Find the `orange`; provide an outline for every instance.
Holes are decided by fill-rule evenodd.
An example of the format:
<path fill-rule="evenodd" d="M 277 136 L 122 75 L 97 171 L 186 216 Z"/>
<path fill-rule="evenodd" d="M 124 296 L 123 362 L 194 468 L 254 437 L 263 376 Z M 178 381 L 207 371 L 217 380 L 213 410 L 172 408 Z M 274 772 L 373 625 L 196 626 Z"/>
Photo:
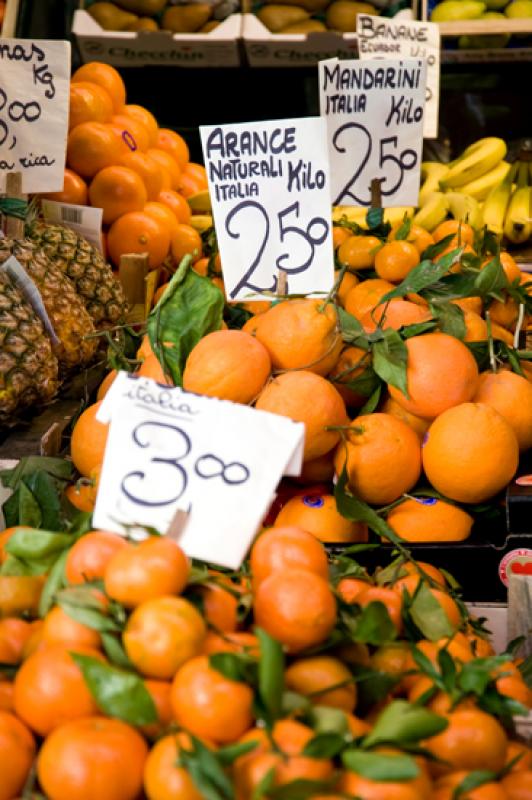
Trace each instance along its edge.
<path fill-rule="evenodd" d="M 150 269 L 154 269 L 162 264 L 168 253 L 170 245 L 170 237 L 166 228 L 147 214 L 141 211 L 126 213 L 116 220 L 110 228 L 107 241 L 110 258 L 115 264 L 119 266 L 120 258 L 123 254 L 135 253 L 148 253 Z"/>
<path fill-rule="evenodd" d="M 369 586 L 357 595 L 355 602 L 363 608 L 373 602 L 379 602 L 384 605 L 393 624 L 399 631 L 402 627 L 401 613 L 402 605 L 401 600 L 393 590 L 385 587 L 373 586 Z"/>
<path fill-rule="evenodd" d="M 165 226 L 171 238 L 177 233 L 179 224 L 173 212 L 164 204 L 157 202 L 148 202 L 144 207 L 143 211 L 157 221 L 161 222 L 161 225 Z"/>
<path fill-rule="evenodd" d="M 491 321 L 509 330 L 514 330 L 519 314 L 519 305 L 512 297 L 506 297 L 505 301 L 497 300 L 493 300 L 488 308 Z"/>
<path fill-rule="evenodd" d="M 65 489 L 65 496 L 72 505 L 79 510 L 87 512 L 94 512 L 97 493 L 97 481 L 99 470 L 94 470 L 90 479 L 81 478 L 74 484 L 72 484 Z"/>
<path fill-rule="evenodd" d="M 14 694 L 14 687 L 12 682 L 7 680 L 0 680 L 0 711 L 14 711 L 14 704 L 13 700 Z"/>
<path fill-rule="evenodd" d="M 446 580 L 442 572 L 433 565 L 426 562 L 416 560 L 404 562 L 399 569 L 399 576 L 404 577 L 402 576 L 412 575 L 421 576 L 425 579 L 427 575 L 434 583 L 446 588 Z"/>
<path fill-rule="evenodd" d="M 408 353 L 407 370 L 407 383 L 408 397 L 396 387 L 389 385 L 388 389 L 391 396 L 405 409 L 416 416 L 432 419 L 451 407 L 464 403 L 472 399 L 478 383 L 478 370 L 476 362 L 466 345 L 452 336 L 442 333 L 429 333 L 424 335 L 410 338 L 405 342 Z"/>
<path fill-rule="evenodd" d="M 375 257 L 375 270 L 377 274 L 381 279 L 393 282 L 400 282 L 408 275 L 411 270 L 419 264 L 420 259 L 420 255 L 415 245 L 405 240 L 395 240 L 384 244 Z"/>
<path fill-rule="evenodd" d="M 138 544 L 129 543 L 126 547 L 118 548 L 107 564 L 104 575 L 105 590 L 108 596 L 129 608 L 133 608 L 149 600 L 166 595 L 180 594 L 186 586 L 190 569 L 188 561 L 182 550 L 173 540 L 163 536 L 148 538 Z"/>
<path fill-rule="evenodd" d="M 419 438 L 410 427 L 395 416 L 381 413 L 375 413 L 367 415 L 359 416 L 352 422 L 345 442 L 340 442 L 335 455 L 335 468 L 338 475 L 346 465 L 349 484 L 357 496 L 366 502 L 377 505 L 385 505 L 392 502 L 415 485 L 421 473 L 421 451 Z"/>
<path fill-rule="evenodd" d="M 253 578 L 253 584 L 256 589 L 261 582 L 272 574 L 287 569 L 301 569 L 313 572 L 326 580 L 328 576 L 328 562 L 326 552 L 323 546 L 314 536 L 301 528 L 294 525 L 286 525 L 267 530 L 256 539 L 252 547 L 250 555 L 250 566 Z"/>
<path fill-rule="evenodd" d="M 182 170 L 179 180 L 178 188 L 181 193 L 186 199 L 198 193 L 208 189 L 208 183 L 205 169 L 202 165 L 189 162 Z"/>
<path fill-rule="evenodd" d="M 148 200 L 152 201 L 157 200 L 164 183 L 162 168 L 148 155 L 138 150 L 133 151 L 129 150 L 120 157 L 120 166 L 127 168 L 137 173 L 142 180 L 146 190 Z"/>
<path fill-rule="evenodd" d="M 131 150 L 139 150 L 143 152 L 147 151 L 150 145 L 150 135 L 148 130 L 142 122 L 124 113 L 125 114 L 116 114 L 112 116 L 110 121 L 112 124 L 121 128 L 121 136 Z"/>
<path fill-rule="evenodd" d="M 155 147 L 159 130 L 157 122 L 155 118 L 151 112 L 142 106 L 134 104 L 128 104 L 122 109 L 122 113 L 142 124 L 149 134 L 149 147 Z"/>
<path fill-rule="evenodd" d="M 380 410 L 384 413 L 389 414 L 401 420 L 411 427 L 422 440 L 430 425 L 430 421 L 406 411 L 398 402 L 391 397 L 387 397 L 384 402 Z"/>
<path fill-rule="evenodd" d="M 247 333 L 237 330 L 224 330 L 213 332 L 204 337 L 191 351 L 186 362 L 183 378 L 183 387 L 186 391 L 232 401 L 238 403 L 248 404 L 253 402 L 261 392 L 271 372 L 271 363 L 268 351 L 260 342 Z"/>
<path fill-rule="evenodd" d="M 106 90 L 111 97 L 113 102 L 113 107 L 115 112 L 122 110 L 126 99 L 126 94 L 125 85 L 118 71 L 107 64 L 99 62 L 91 62 L 82 66 L 76 70 L 71 79 L 72 82 L 85 81 L 98 84 Z"/>
<path fill-rule="evenodd" d="M 67 647 L 71 647 L 75 648 L 79 646 L 88 647 L 97 649 L 100 645 L 101 641 L 99 633 L 69 616 L 61 607 L 55 606 L 46 614 L 40 635 L 42 641 L 47 644 L 59 644 Z"/>
<path fill-rule="evenodd" d="M 92 205 L 103 209 L 103 220 L 104 224 L 110 224 L 123 214 L 142 210 L 147 201 L 147 192 L 144 184 L 138 173 L 124 166 L 113 166 L 100 170 L 93 179 L 89 188 L 89 198 Z"/>
<path fill-rule="evenodd" d="M 217 634 L 211 631 L 206 634 L 202 650 L 203 654 L 209 655 L 214 653 L 225 652 L 244 654 L 257 658 L 260 656 L 260 648 L 258 638 L 253 634 L 246 632 L 228 632 Z"/>
<path fill-rule="evenodd" d="M 386 673 L 394 677 L 401 678 L 403 674 L 411 669 L 413 662 L 409 645 L 405 642 L 400 641 L 382 645 L 371 655 L 370 663 L 372 668 L 380 672 Z"/>
<path fill-rule="evenodd" d="M 521 277 L 521 270 L 512 256 L 508 252 L 504 251 L 500 253 L 500 261 L 503 269 L 510 283 L 512 283 L 517 280 L 520 281 Z"/>
<path fill-rule="evenodd" d="M 331 452 L 312 460 L 309 460 L 303 463 L 301 473 L 297 480 L 305 485 L 311 483 L 319 483 L 332 481 L 334 476 L 334 465 Z"/>
<path fill-rule="evenodd" d="M 157 201 L 167 206 L 174 213 L 179 223 L 189 224 L 191 217 L 191 211 L 189 206 L 184 197 L 171 189 L 164 189 L 158 194 Z"/>
<path fill-rule="evenodd" d="M 140 795 L 142 788 L 144 764 L 149 750 L 141 735 L 133 728 L 120 720 L 92 716 L 85 719 L 75 720 L 60 727 L 49 736 L 42 747 L 37 760 L 37 772 L 40 784 L 49 800 L 134 800 Z"/>
<path fill-rule="evenodd" d="M 71 657 L 72 652 L 104 660 L 97 650 L 81 646 L 71 647 L 55 644 L 36 651 L 24 661 L 15 678 L 14 695 L 15 713 L 31 728 L 41 736 L 46 736 L 54 729 L 71 720 L 97 713 L 97 706 L 85 683 L 82 673 Z"/>
<path fill-rule="evenodd" d="M 351 289 L 359 283 L 358 278 L 352 273 L 346 270 L 337 290 L 337 299 L 340 305 L 344 306 L 348 294 Z M 339 277 L 339 272 L 335 270 L 335 281 L 337 281 Z"/>
<path fill-rule="evenodd" d="M 406 238 L 406 241 L 414 245 L 421 256 L 428 247 L 434 244 L 434 238 L 429 232 L 420 226 L 415 224 L 411 224 L 409 232 Z M 396 223 L 392 228 L 388 238 L 391 241 L 395 240 L 397 232 L 402 225 L 402 223 Z"/>
<path fill-rule="evenodd" d="M 506 793 L 508 800 L 529 800 L 532 796 L 532 770 L 520 772 L 511 773 L 504 777 L 501 782 L 503 788 Z"/>
<path fill-rule="evenodd" d="M 246 684 L 228 679 L 209 665 L 209 658 L 203 655 L 191 659 L 179 669 L 173 680 L 171 700 L 175 719 L 185 730 L 199 737 L 204 737 L 217 743 L 233 742 L 241 736 L 251 727 L 253 719 L 252 714 L 253 692 Z"/>
<path fill-rule="evenodd" d="M 446 591 L 429 587 L 431 594 L 437 601 L 445 613 L 450 623 L 454 628 L 458 628 L 462 622 L 462 618 L 460 610 L 457 604 Z M 422 575 L 418 574 L 411 574 L 402 578 L 395 582 L 392 588 L 397 593 L 402 596 L 405 591 L 412 597 L 415 595 L 417 588 L 421 581 L 426 582 Z"/>
<path fill-rule="evenodd" d="M 337 255 L 340 265 L 346 265 L 352 269 L 368 269 L 374 266 L 376 254 L 383 243 L 375 236 L 352 235 L 345 239 L 340 245 L 338 249 Z"/>
<path fill-rule="evenodd" d="M 190 154 L 188 146 L 185 140 L 179 134 L 172 130 L 164 128 L 158 129 L 156 140 L 152 146 L 166 152 L 173 157 L 181 169 L 185 168 L 189 161 Z"/>
<path fill-rule="evenodd" d="M 332 236 L 333 240 L 333 247 L 335 251 L 339 248 L 342 243 L 352 236 L 350 230 L 342 226 L 337 225 L 333 224 Z"/>
<path fill-rule="evenodd" d="M 212 626 L 217 632 L 233 632 L 237 629 L 239 621 L 238 616 L 238 607 L 239 603 L 237 597 L 230 589 L 234 585 L 237 592 L 236 586 L 229 582 L 228 589 L 213 581 L 212 583 L 202 585 L 199 590 L 199 595 L 201 599 L 201 605 L 202 613 L 207 625 Z"/>
<path fill-rule="evenodd" d="M 334 495 L 296 495 L 285 504 L 277 516 L 275 522 L 275 526 L 295 525 L 309 532 L 322 541 L 327 542 L 362 542 L 367 541 L 367 527 L 364 523 L 354 522 L 346 519 L 338 512 Z"/>
<path fill-rule="evenodd" d="M 288 719 L 282 719 L 275 723 L 272 734 L 272 738 L 282 757 L 276 769 L 276 784 L 281 785 L 298 779 L 325 780 L 332 772 L 332 765 L 329 759 L 304 757 L 303 752 L 305 747 L 314 737 L 314 731 L 309 727 L 296 720 Z"/>
<path fill-rule="evenodd" d="M 468 244 L 473 247 L 475 235 L 474 229 L 470 225 L 465 222 L 453 219 L 440 223 L 432 233 L 433 238 L 436 243 L 449 235 L 454 234 L 454 238 L 450 242 L 451 247 L 455 247 Z"/>
<path fill-rule="evenodd" d="M 0 785 L 0 800 L 11 800 L 21 794 L 32 765 L 36 749 L 34 740 L 32 735 L 26 726 L 12 714 L 0 709 L 0 774 L 2 778 Z"/>
<path fill-rule="evenodd" d="M 462 800 L 508 800 L 508 796 L 501 784 L 490 781 L 459 795 Z M 468 771 L 457 771 L 444 776 L 435 784 L 435 793 L 431 796 L 436 800 L 453 800 L 455 790 L 468 775 Z"/>
<path fill-rule="evenodd" d="M 492 322 L 491 327 L 491 332 L 494 339 L 503 341 L 512 348 L 513 346 L 513 334 L 500 325 L 495 322 Z"/>
<path fill-rule="evenodd" d="M 274 369 L 279 370 L 303 369 L 324 376 L 335 366 L 343 346 L 343 342 L 338 327 L 337 311 L 334 305 L 319 299 L 293 299 L 277 304 L 261 315 L 260 324 L 256 332 L 256 337 L 269 351 Z"/>
<path fill-rule="evenodd" d="M 285 685 L 287 689 L 305 696 L 309 696 L 313 704 L 335 707 L 351 713 L 356 705 L 356 687 L 351 673 L 341 661 L 331 656 L 323 655 L 297 660 L 292 663 L 285 672 Z"/>
<path fill-rule="evenodd" d="M 458 507 L 435 498 L 423 498 L 407 499 L 388 513 L 387 518 L 388 524 L 396 534 L 406 541 L 413 542 L 428 542 L 463 541 L 469 537 L 474 520 L 471 516 Z"/>
<path fill-rule="evenodd" d="M 467 297 L 451 300 L 450 302 L 455 305 L 461 308 L 465 311 L 471 311 L 475 313 L 481 315 L 483 307 L 482 299 L 479 297 Z"/>
<path fill-rule="evenodd" d="M 269 382 L 257 400 L 256 408 L 285 416 L 295 421 L 305 423 L 305 437 L 304 460 L 314 459 L 327 453 L 336 445 L 340 438 L 339 431 L 327 429 L 331 426 L 341 426 L 348 422 L 343 400 L 333 385 L 320 376 L 308 371 L 301 370 L 285 373 L 277 376 Z"/>
<path fill-rule="evenodd" d="M 482 503 L 503 489 L 512 478 L 517 468 L 519 456 L 519 446 L 514 432 L 506 420 L 494 409 L 482 403 L 465 403 L 445 411 L 435 420 L 427 433 L 422 455 L 424 471 L 429 481 L 439 492 L 453 500 L 466 503 Z"/>
<path fill-rule="evenodd" d="M 496 773 L 504 767 L 508 740 L 504 729 L 494 717 L 478 709 L 464 709 L 451 712 L 447 715 L 448 727 L 438 734 L 424 741 L 423 747 L 442 761 L 430 763 L 430 769 L 436 776 L 457 770 L 491 770 Z"/>
<path fill-rule="evenodd" d="M 170 376 L 165 373 L 159 361 L 155 355 L 150 355 L 144 359 L 139 369 L 134 373 L 138 376 L 150 378 L 163 385 L 174 386 Z"/>
<path fill-rule="evenodd" d="M 73 545 L 68 554 L 65 569 L 66 578 L 70 584 L 81 584 L 87 581 L 99 580 L 103 578 L 107 564 L 117 551 L 128 546 L 125 538 L 114 533 L 103 531 L 91 531 L 83 536 Z"/>
<path fill-rule="evenodd" d="M 45 579 L 44 576 L 14 576 L 0 575 L 0 617 L 11 616 L 36 616 L 38 612 L 39 603 Z"/>
<path fill-rule="evenodd" d="M 70 168 L 83 177 L 92 177 L 101 170 L 119 162 L 121 151 L 120 143 L 112 127 L 106 124 L 97 122 L 86 122 L 77 126 L 69 133 L 67 143 L 67 163 Z"/>
<path fill-rule="evenodd" d="M 149 739 L 156 739 L 166 732 L 172 722 L 173 716 L 171 704 L 171 681 L 152 680 L 148 679 L 143 682 L 151 697 L 157 713 L 157 722 L 144 725 L 139 730 Z"/>
<path fill-rule="evenodd" d="M 172 156 L 165 151 L 158 148 L 148 148 L 147 153 L 162 169 L 168 176 L 170 185 L 162 188 L 178 191 L 181 177 L 181 171 L 178 164 Z"/>
<path fill-rule="evenodd" d="M 97 401 L 103 400 L 108 391 L 115 379 L 117 372 L 115 369 L 112 369 L 106 376 L 103 380 L 98 389 L 97 394 Z"/>
<path fill-rule="evenodd" d="M 294 653 L 322 643 L 331 632 L 336 622 L 336 602 L 327 581 L 319 575 L 302 569 L 287 568 L 273 573 L 260 582 L 255 595 L 253 606 L 255 622 L 284 645 L 289 652 Z"/>
<path fill-rule="evenodd" d="M 393 782 L 389 781 L 374 781 L 346 770 L 340 779 L 338 786 L 343 796 L 355 797 L 359 800 L 425 800 L 428 796 L 412 781 Z"/>
<path fill-rule="evenodd" d="M 532 771 L 532 751 L 529 746 L 519 741 L 509 740 L 506 756 L 506 765 L 510 764 L 518 756 L 520 757 L 515 763 L 510 772 Z"/>
<path fill-rule="evenodd" d="M 345 577 L 340 580 L 336 588 L 338 594 L 345 603 L 352 604 L 358 601 L 357 599 L 370 585 L 367 580 L 351 577 Z"/>
<path fill-rule="evenodd" d="M 411 301 L 399 299 L 393 299 L 385 304 L 380 304 L 374 309 L 361 316 L 360 321 L 366 332 L 370 333 L 374 332 L 377 328 L 399 330 L 402 326 L 406 326 L 425 322 L 431 319 L 432 316 L 429 310 Z"/>
<path fill-rule="evenodd" d="M 41 194 L 41 197 L 58 202 L 71 204 L 84 205 L 88 205 L 88 188 L 85 182 L 77 173 L 70 169 L 65 168 L 64 173 L 64 179 L 63 188 L 61 191 Z"/>
<path fill-rule="evenodd" d="M 148 800 L 202 800 L 203 796 L 196 786 L 190 774 L 184 767 L 180 766 L 179 757 L 179 740 L 175 734 L 166 736 L 158 741 L 151 750 L 146 761 L 144 772 L 144 790 Z"/>
<path fill-rule="evenodd" d="M 98 402 L 87 407 L 74 424 L 70 444 L 72 461 L 79 473 L 85 477 L 90 478 L 92 471 L 102 466 L 108 433 L 108 424 L 101 423 L 95 418 L 102 402 Z"/>
<path fill-rule="evenodd" d="M 473 402 L 484 403 L 495 409 L 508 423 L 516 435 L 521 452 L 532 447 L 532 385 L 526 378 L 509 371 L 502 371 L 497 373 L 485 372 L 480 375 L 477 391 L 473 398 Z"/>
<path fill-rule="evenodd" d="M 4 664 L 15 665 L 22 661 L 24 647 L 32 632 L 32 626 L 29 622 L 16 618 L 7 617 L 0 620 L 0 663 Z"/>
<path fill-rule="evenodd" d="M 113 106 L 111 98 L 107 91 L 99 85 L 95 83 L 83 82 L 71 82 L 70 87 L 69 112 L 69 131 L 82 123 L 92 121 L 104 123 L 109 121 L 113 114 Z"/>
<path fill-rule="evenodd" d="M 197 261 L 202 255 L 202 242 L 200 234 L 190 225 L 183 223 L 178 223 L 177 227 L 174 231 L 171 237 L 171 254 L 178 265 L 185 255 L 193 255 L 193 261 Z"/>
<path fill-rule="evenodd" d="M 370 352 L 354 346 L 349 346 L 343 349 L 337 362 L 328 375 L 328 379 L 333 382 L 337 390 L 344 400 L 346 406 L 356 408 L 362 406 L 368 398 L 345 385 L 356 380 L 365 370 L 371 364 L 371 356 Z"/>
<path fill-rule="evenodd" d="M 206 631 L 206 626 L 200 614 L 190 602 L 180 597 L 166 596 L 158 596 L 139 605 L 130 616 L 123 634 L 123 642 L 127 655 L 140 673 L 148 677 L 166 680 L 171 679 L 183 664 L 201 652 Z"/>
<path fill-rule="evenodd" d="M 378 278 L 363 281 L 350 290 L 345 301 L 345 310 L 354 316 L 359 319 L 378 306 L 384 296 L 395 288 L 394 283 Z"/>
<path fill-rule="evenodd" d="M 466 329 L 466 333 L 463 339 L 466 342 L 484 341 L 487 339 L 488 331 L 486 322 L 480 315 L 473 311 L 465 310 L 464 313 L 464 320 Z"/>

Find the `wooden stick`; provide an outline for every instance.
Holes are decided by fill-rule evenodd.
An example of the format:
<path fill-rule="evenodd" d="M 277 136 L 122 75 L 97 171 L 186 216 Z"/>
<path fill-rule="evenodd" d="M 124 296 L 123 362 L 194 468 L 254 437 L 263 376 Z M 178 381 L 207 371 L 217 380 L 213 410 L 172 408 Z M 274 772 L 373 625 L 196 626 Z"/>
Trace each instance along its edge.
<path fill-rule="evenodd" d="M 285 270 L 279 269 L 278 271 L 277 288 L 277 295 L 282 297 L 286 296 L 287 292 L 288 283 L 287 274 Z"/>
<path fill-rule="evenodd" d="M 532 576 L 515 574 L 510 571 L 509 576 L 508 603 L 508 642 L 522 635 L 526 639 L 518 654 L 525 659 L 532 654 Z"/>
<path fill-rule="evenodd" d="M 166 533 L 167 537 L 178 543 L 184 532 L 189 519 L 189 515 L 187 511 L 178 509 L 175 514 Z"/>
<path fill-rule="evenodd" d="M 371 208 L 382 208 L 382 199 L 381 186 L 383 179 L 379 178 L 371 179 L 370 189 L 371 193 Z"/>
<path fill-rule="evenodd" d="M 6 197 L 26 200 L 27 196 L 22 191 L 22 174 L 17 172 L 7 174 L 6 179 Z M 24 237 L 24 220 L 6 215 L 5 226 L 5 233 L 9 238 L 20 239 Z"/>
<path fill-rule="evenodd" d="M 146 299 L 146 278 L 149 268 L 149 259 L 148 254 L 137 254 L 125 254 L 121 256 L 119 266 L 119 279 L 122 284 L 127 301 L 130 308 L 130 312 L 128 316 L 128 320 L 131 324 L 141 322 L 145 319 Z"/>

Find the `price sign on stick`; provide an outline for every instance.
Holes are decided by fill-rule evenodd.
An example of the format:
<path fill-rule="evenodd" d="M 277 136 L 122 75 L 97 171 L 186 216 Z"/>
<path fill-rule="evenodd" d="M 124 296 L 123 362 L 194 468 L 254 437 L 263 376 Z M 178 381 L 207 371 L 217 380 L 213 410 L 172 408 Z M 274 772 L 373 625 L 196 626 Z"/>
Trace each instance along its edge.
<path fill-rule="evenodd" d="M 279 416 L 228 402 L 186 393 L 179 388 L 164 387 L 147 378 L 134 378 L 121 372 L 103 401 L 97 419 L 111 421 L 94 517 L 94 526 L 122 534 L 130 528 L 152 527 L 163 533 L 167 532 L 178 509 L 188 513 L 179 543 L 187 555 L 231 568 L 239 567 L 271 503 L 277 485 L 283 474 L 299 475 L 301 466 L 304 441 L 304 425 Z"/>
<path fill-rule="evenodd" d="M 22 192 L 59 191 L 63 188 L 66 145 L 68 126 L 70 69 L 70 43 L 63 41 L 0 39 L 0 192 L 5 192 L 6 175 L 14 171 L 22 174 Z"/>
<path fill-rule="evenodd" d="M 371 204 L 371 180 L 381 179 L 382 207 L 417 205 L 419 191 L 426 81 L 426 64 L 424 60 L 341 61 L 331 59 L 319 63 L 320 97 L 320 110 L 327 122 L 333 205 L 367 206 Z"/>
<path fill-rule="evenodd" d="M 287 279 L 286 293 L 310 294 L 328 292 L 333 286 L 334 274 L 326 129 L 322 118 L 307 118 L 218 126 L 207 126 L 200 129 L 227 297 L 233 301 L 267 296 L 264 292 L 276 293 L 278 287 L 279 271 L 285 272 Z"/>
<path fill-rule="evenodd" d="M 440 66 L 440 38 L 439 25 L 435 23 L 390 19 L 363 14 L 357 14 L 357 32 L 359 56 L 361 60 L 399 58 L 424 58 L 427 63 L 426 101 L 423 132 L 425 138 L 437 138 L 438 132 Z"/>

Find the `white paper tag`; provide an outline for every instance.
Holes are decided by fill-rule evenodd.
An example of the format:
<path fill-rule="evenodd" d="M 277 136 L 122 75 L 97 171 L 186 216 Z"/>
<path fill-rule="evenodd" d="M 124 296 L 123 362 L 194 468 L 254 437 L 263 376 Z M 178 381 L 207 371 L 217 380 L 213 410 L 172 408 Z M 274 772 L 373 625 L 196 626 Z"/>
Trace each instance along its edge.
<path fill-rule="evenodd" d="M 22 176 L 22 189 L 23 193 L 58 191 L 63 188 L 67 132 L 68 128 L 71 45 L 66 41 L 11 39 L 0 39 L 0 192 L 5 192 L 6 173 L 20 172 Z"/>
<path fill-rule="evenodd" d="M 426 61 L 418 59 L 366 61 L 330 59 L 319 63 L 320 99 L 320 111 L 327 121 L 333 204 L 368 207 L 371 203 L 370 185 L 373 179 L 381 179 L 382 207 L 413 206 L 417 204 L 419 192 L 426 82 Z"/>
<path fill-rule="evenodd" d="M 427 76 L 426 101 L 423 132 L 425 138 L 436 138 L 438 134 L 440 68 L 440 36 L 439 25 L 435 23 L 390 19 L 363 14 L 357 14 L 357 32 L 359 56 L 360 60 L 400 58 L 424 58 L 427 63 Z"/>
<path fill-rule="evenodd" d="M 102 222 L 103 212 L 101 208 L 64 203 L 43 199 L 41 203 L 43 214 L 45 221 L 52 223 L 58 223 L 67 226 L 82 236 L 102 253 Z"/>
<path fill-rule="evenodd" d="M 334 273 L 330 204 L 330 188 L 326 130 L 323 119 L 315 117 L 218 126 L 202 126 L 200 130 L 227 297 L 230 302 L 268 296 L 264 292 L 276 292 L 279 269 L 287 273 L 287 293 L 308 294 L 326 293 L 333 287 Z"/>
<path fill-rule="evenodd" d="M 120 372 L 102 403 L 97 419 L 111 422 L 93 521 L 96 528 L 122 533 L 130 526 L 134 533 L 146 525 L 166 533 L 178 509 L 190 515 L 179 543 L 188 556 L 235 569 L 239 567 L 269 507 L 279 480 L 287 470 L 300 474 L 304 442 L 304 425 L 273 414 L 229 402 L 187 393 L 179 388 L 164 387 L 147 378 L 135 378 Z"/>

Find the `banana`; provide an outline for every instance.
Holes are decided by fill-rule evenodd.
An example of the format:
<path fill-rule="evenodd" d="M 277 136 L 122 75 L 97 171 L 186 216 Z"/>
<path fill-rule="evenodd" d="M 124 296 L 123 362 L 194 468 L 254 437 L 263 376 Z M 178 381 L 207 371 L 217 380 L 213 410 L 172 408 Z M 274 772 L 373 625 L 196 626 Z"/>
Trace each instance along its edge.
<path fill-rule="evenodd" d="M 427 161 L 421 163 L 421 175 L 422 185 L 420 189 L 418 203 L 420 207 L 424 205 L 429 196 L 434 192 L 440 190 L 440 180 L 443 180 L 449 170 L 448 165 L 437 162 L 431 162 Z"/>
<path fill-rule="evenodd" d="M 490 192 L 484 203 L 483 210 L 483 224 L 492 232 L 498 236 L 502 236 L 504 229 L 504 222 L 506 213 L 512 192 L 512 187 L 515 176 L 517 172 L 518 164 L 515 163 L 500 184 L 494 187 Z"/>
<path fill-rule="evenodd" d="M 460 157 L 450 163 L 448 173 L 440 182 L 440 187 L 445 190 L 460 187 L 479 178 L 496 167 L 506 154 L 507 150 L 506 143 L 502 139 L 495 137 L 488 137 L 479 140 L 467 148 Z"/>
<path fill-rule="evenodd" d="M 343 206 L 334 206 L 332 210 L 332 218 L 335 223 L 345 217 L 349 222 L 358 224 L 361 228 L 366 228 L 366 217 L 368 209 L 363 207 Z M 391 225 L 402 222 L 405 216 L 412 217 L 415 210 L 413 207 L 392 207 L 384 209 L 384 222 L 389 222 Z"/>
<path fill-rule="evenodd" d="M 515 244 L 521 244 L 525 242 L 530 238 L 532 231 L 532 188 L 528 186 L 521 186 L 514 191 L 511 197 L 506 214 L 504 224 L 504 234 L 509 241 Z"/>
<path fill-rule="evenodd" d="M 196 230 L 201 233 L 213 226 L 213 217 L 207 214 L 201 215 L 192 215 L 189 224 Z"/>
<path fill-rule="evenodd" d="M 424 204 L 414 216 L 413 222 L 429 231 L 434 230 L 439 224 L 445 220 L 450 209 L 450 203 L 448 197 L 441 192 L 433 192 L 427 199 Z"/>
<path fill-rule="evenodd" d="M 188 198 L 188 203 L 193 214 L 209 214 L 212 212 L 212 208 L 210 196 L 208 190 L 203 191 L 193 195 Z"/>
<path fill-rule="evenodd" d="M 454 219 L 467 223 L 476 229 L 482 227 L 482 215 L 478 201 L 473 197 L 467 194 L 460 192 L 447 192 L 446 196 L 449 202 L 450 207 L 450 211 Z"/>
<path fill-rule="evenodd" d="M 510 168 L 510 164 L 503 160 L 495 167 L 477 179 L 460 187 L 460 192 L 470 196 L 479 201 L 483 201 L 488 195 L 492 188 L 500 183 L 504 178 Z"/>

